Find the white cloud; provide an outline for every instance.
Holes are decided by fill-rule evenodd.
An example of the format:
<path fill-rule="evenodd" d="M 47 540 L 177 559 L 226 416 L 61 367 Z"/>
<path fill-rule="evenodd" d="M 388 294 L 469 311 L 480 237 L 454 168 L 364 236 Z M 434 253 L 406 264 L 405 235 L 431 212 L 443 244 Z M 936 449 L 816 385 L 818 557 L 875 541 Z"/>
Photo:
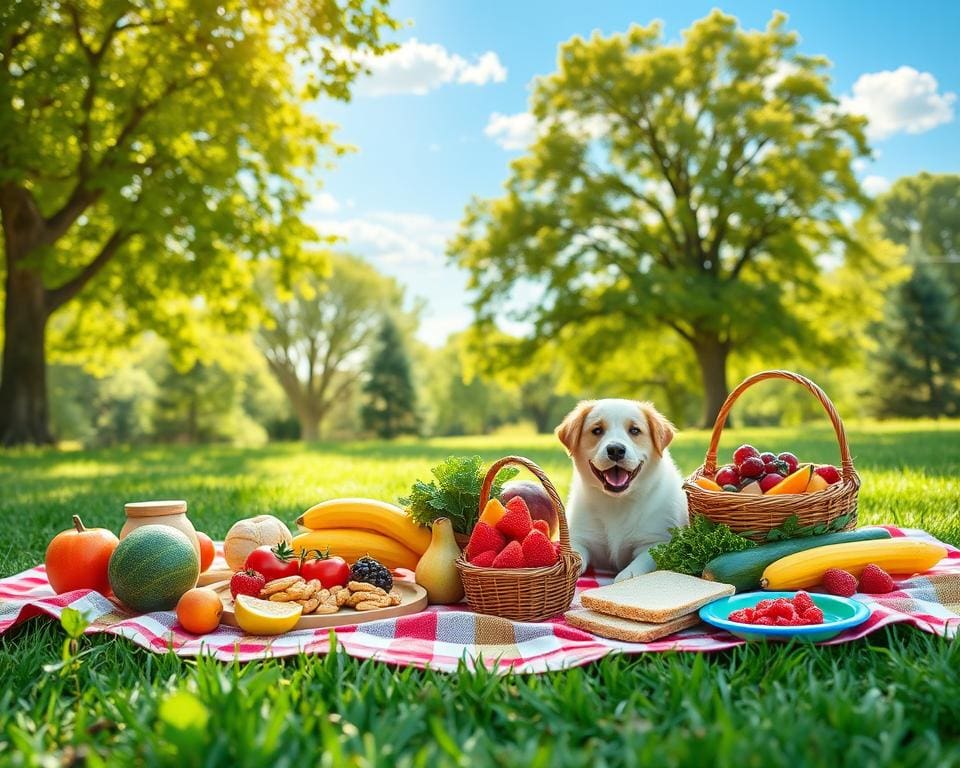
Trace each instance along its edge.
<path fill-rule="evenodd" d="M 890 188 L 891 183 L 886 177 L 872 174 L 866 176 L 862 182 L 863 188 L 867 195 L 873 197 L 883 193 Z"/>
<path fill-rule="evenodd" d="M 312 222 L 322 234 L 332 234 L 341 236 L 346 240 L 345 248 L 367 254 L 378 263 L 385 265 L 435 265 L 444 263 L 446 242 L 456 231 L 457 223 L 421 214 L 390 212 L 375 212 L 366 216 L 343 219 L 320 219 Z"/>
<path fill-rule="evenodd" d="M 491 138 L 505 150 L 524 150 L 537 136 L 537 123 L 535 117 L 527 111 L 510 115 L 495 112 L 492 113 L 484 130 L 485 135 Z"/>
<path fill-rule="evenodd" d="M 956 94 L 951 92 L 939 92 L 937 80 L 928 72 L 920 72 L 910 66 L 902 66 L 892 71 L 883 71 L 861 75 L 853 85 L 852 95 L 841 97 L 841 105 L 847 112 L 865 115 L 869 121 L 867 131 L 869 136 L 876 139 L 882 139 L 900 132 L 918 134 L 953 120 Z"/>
<path fill-rule="evenodd" d="M 336 199 L 332 194 L 325 192 L 319 192 L 313 199 L 310 205 L 310 209 L 317 213 L 327 215 L 335 213 L 339 211 L 341 207 L 340 203 Z"/>
<path fill-rule="evenodd" d="M 508 73 L 495 52 L 487 51 L 470 62 L 460 55 L 448 51 L 443 45 L 423 43 L 414 38 L 401 44 L 397 49 L 379 57 L 366 55 L 359 59 L 371 72 L 359 83 L 359 90 L 369 95 L 406 94 L 423 95 L 444 85 L 452 83 L 461 84 L 484 85 L 491 82 L 505 82 Z"/>

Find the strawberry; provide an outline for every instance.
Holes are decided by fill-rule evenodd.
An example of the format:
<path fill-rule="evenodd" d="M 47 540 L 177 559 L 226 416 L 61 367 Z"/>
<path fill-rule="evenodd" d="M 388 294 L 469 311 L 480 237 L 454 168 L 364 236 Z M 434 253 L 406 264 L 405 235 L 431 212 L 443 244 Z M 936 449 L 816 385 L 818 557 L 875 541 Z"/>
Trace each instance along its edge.
<path fill-rule="evenodd" d="M 255 597 L 259 597 L 260 592 L 266 582 L 265 577 L 258 572 L 251 569 L 246 569 L 235 573 L 230 580 L 230 590 L 234 599 L 241 594 Z"/>
<path fill-rule="evenodd" d="M 850 573 L 841 569 L 832 568 L 825 571 L 822 581 L 823 585 L 827 592 L 834 595 L 846 597 L 851 597 L 857 590 L 857 579 Z"/>
<path fill-rule="evenodd" d="M 527 567 L 524 560 L 523 551 L 520 542 L 516 541 L 511 541 L 496 557 L 492 563 L 492 567 L 497 568 L 522 568 Z"/>
<path fill-rule="evenodd" d="M 810 608 L 814 607 L 814 602 L 808 593 L 804 591 L 799 591 L 794 597 L 792 601 L 797 614 L 802 616 Z"/>
<path fill-rule="evenodd" d="M 506 543 L 504 536 L 492 526 L 483 522 L 478 522 L 475 526 L 469 540 L 466 550 L 467 557 L 471 562 L 474 556 L 491 550 L 498 553 L 502 550 Z"/>
<path fill-rule="evenodd" d="M 524 539 L 521 546 L 523 558 L 527 567 L 542 567 L 554 565 L 558 559 L 557 554 L 552 543 L 546 535 L 538 530 L 532 530 Z"/>
<path fill-rule="evenodd" d="M 802 614 L 802 618 L 809 622 L 811 624 L 821 624 L 824 620 L 824 615 L 821 609 L 816 605 L 805 610 Z"/>
<path fill-rule="evenodd" d="M 835 466 L 829 465 L 823 465 L 815 468 L 814 473 L 819 475 L 825 479 L 829 485 L 839 482 L 841 478 L 839 470 Z"/>
<path fill-rule="evenodd" d="M 506 511 L 496 525 L 496 529 L 505 536 L 518 542 L 523 540 L 532 529 L 532 520 L 527 505 L 521 497 L 517 496 L 509 500 L 505 507 Z"/>
<path fill-rule="evenodd" d="M 860 591 L 869 594 L 885 594 L 895 590 L 895 585 L 891 575 L 875 564 L 868 564 L 863 571 L 860 578 Z"/>
<path fill-rule="evenodd" d="M 473 565 L 480 567 L 491 567 L 498 554 L 492 550 L 488 550 L 478 554 L 468 561 Z"/>
<path fill-rule="evenodd" d="M 539 531 L 549 538 L 550 534 L 550 529 L 549 525 L 546 520 L 537 519 L 532 521 L 532 525 L 535 530 Z"/>

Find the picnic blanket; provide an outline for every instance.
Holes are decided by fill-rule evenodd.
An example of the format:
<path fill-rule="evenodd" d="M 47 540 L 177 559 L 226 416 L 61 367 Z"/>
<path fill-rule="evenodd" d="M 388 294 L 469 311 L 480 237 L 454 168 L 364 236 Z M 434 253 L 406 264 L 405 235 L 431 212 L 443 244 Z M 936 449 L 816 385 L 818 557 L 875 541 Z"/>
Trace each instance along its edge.
<path fill-rule="evenodd" d="M 667 651 L 716 651 L 739 646 L 744 642 L 726 632 L 702 624 L 651 643 L 627 643 L 601 638 L 567 625 L 561 617 L 542 623 L 521 623 L 470 612 L 465 605 L 433 607 L 419 614 L 330 630 L 302 630 L 275 637 L 246 636 L 243 631 L 226 625 L 202 637 L 181 630 L 172 611 L 135 615 L 127 613 L 101 594 L 84 589 L 56 596 L 48 584 L 43 565 L 0 581 L 0 634 L 29 618 L 44 614 L 57 618 L 65 607 L 77 608 L 91 623 L 86 632 L 120 635 L 149 650 L 188 657 L 207 655 L 226 661 L 246 661 L 299 654 L 325 654 L 335 645 L 353 657 L 376 659 L 387 663 L 453 672 L 463 663 L 470 669 L 481 666 L 503 672 L 535 673 L 583 665 L 611 653 L 632 654 Z M 869 621 L 825 643 L 837 644 L 857 640 L 891 623 L 906 622 L 925 632 L 954 638 L 960 625 L 960 550 L 945 544 L 949 556 L 924 575 L 899 581 L 895 592 L 880 596 L 856 595 L 873 609 Z M 578 583 L 575 608 L 582 590 L 611 582 L 611 575 L 586 574 Z M 909 536 L 938 541 L 924 531 L 885 526 L 895 537 Z"/>

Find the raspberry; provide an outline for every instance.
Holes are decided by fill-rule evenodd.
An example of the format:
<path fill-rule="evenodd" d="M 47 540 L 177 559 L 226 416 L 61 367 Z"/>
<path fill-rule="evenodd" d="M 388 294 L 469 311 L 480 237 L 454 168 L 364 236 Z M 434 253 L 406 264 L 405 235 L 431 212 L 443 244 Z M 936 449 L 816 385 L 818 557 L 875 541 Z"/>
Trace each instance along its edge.
<path fill-rule="evenodd" d="M 742 610 L 748 621 L 751 622 L 755 619 L 757 615 L 755 610 L 751 608 L 746 608 Z"/>
<path fill-rule="evenodd" d="M 835 568 L 831 568 L 825 572 L 822 581 L 823 585 L 827 592 L 837 596 L 850 597 L 857 591 L 857 579 L 850 573 L 844 570 Z"/>
<path fill-rule="evenodd" d="M 805 610 L 802 615 L 803 619 L 807 621 L 810 624 L 822 624 L 824 620 L 824 615 L 821 609 L 816 605 Z"/>
<path fill-rule="evenodd" d="M 764 611 L 768 610 L 774 603 L 774 601 L 769 599 L 763 599 L 758 602 L 756 606 L 755 610 L 760 611 Z"/>
<path fill-rule="evenodd" d="M 754 621 L 754 624 L 764 626 L 771 626 L 775 624 L 775 620 L 768 616 L 761 616 Z"/>
<path fill-rule="evenodd" d="M 815 604 L 808 593 L 804 591 L 799 591 L 795 596 L 792 601 L 795 609 L 798 614 L 802 615 L 810 608 L 814 607 Z"/>
<path fill-rule="evenodd" d="M 795 618 L 777 617 L 775 620 L 775 626 L 791 626 L 795 620 Z"/>
<path fill-rule="evenodd" d="M 741 609 L 731 612 L 728 617 L 728 620 L 739 623 L 751 623 L 750 619 L 747 616 L 746 611 Z"/>
<path fill-rule="evenodd" d="M 792 603 L 788 600 L 783 598 L 778 598 L 774 603 L 770 610 L 770 615 L 779 618 L 791 619 L 796 617 L 796 612 Z"/>
<path fill-rule="evenodd" d="M 891 575 L 875 564 L 868 564 L 863 571 L 860 578 L 860 591 L 869 594 L 885 594 L 895 590 L 895 585 Z"/>

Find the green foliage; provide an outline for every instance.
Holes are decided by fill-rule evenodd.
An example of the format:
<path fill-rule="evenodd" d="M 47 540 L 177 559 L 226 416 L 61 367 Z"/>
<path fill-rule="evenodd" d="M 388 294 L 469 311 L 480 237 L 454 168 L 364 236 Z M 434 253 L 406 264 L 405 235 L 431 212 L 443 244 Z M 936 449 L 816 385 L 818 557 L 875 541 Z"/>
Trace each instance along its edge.
<path fill-rule="evenodd" d="M 877 216 L 886 237 L 903 246 L 916 245 L 924 262 L 929 262 L 935 273 L 946 278 L 952 287 L 954 301 L 960 302 L 960 208 L 956 205 L 960 195 L 960 174 L 932 174 L 923 172 L 914 176 L 901 178 L 894 182 L 890 189 L 877 198 Z"/>
<path fill-rule="evenodd" d="M 538 79 L 530 104 L 540 132 L 526 154 L 512 163 L 504 197 L 471 202 L 449 252 L 471 274 L 476 324 L 486 333 L 503 317 L 528 322 L 533 329 L 523 353 L 598 321 L 612 327 L 609 333 L 597 334 L 591 357 L 578 362 L 592 373 L 637 332 L 669 328 L 695 353 L 712 411 L 724 393 L 725 358 L 733 350 L 782 350 L 817 344 L 821 325 L 796 309 L 819 295 L 820 255 L 842 244 L 852 259 L 868 259 L 839 215 L 846 204 L 864 201 L 851 162 L 868 152 L 863 135 L 864 119 L 843 114 L 830 91 L 825 59 L 797 53 L 797 35 L 784 29 L 785 17 L 777 13 L 764 31 L 743 31 L 734 18 L 715 11 L 685 31 L 681 43 L 664 44 L 659 23 L 608 36 L 575 37 L 561 46 L 557 73 Z M 516 305 L 518 285 L 536 284 L 536 300 L 511 313 L 505 307 Z"/>
<path fill-rule="evenodd" d="M 880 370 L 875 387 L 878 411 L 883 416 L 955 416 L 960 412 L 960 304 L 952 297 L 949 289 L 929 265 L 918 264 L 910 278 L 898 288 L 894 295 L 890 316 L 885 326 L 879 329 L 881 345 L 878 355 Z"/>
<path fill-rule="evenodd" d="M 260 275 L 259 290 L 269 315 L 257 333 L 257 343 L 264 355 L 271 371 L 284 391 L 300 423 L 302 440 L 318 439 L 323 421 L 332 408 L 356 388 L 378 327 L 385 313 L 393 313 L 415 327 L 415 316 L 403 309 L 403 290 L 396 281 L 381 274 L 363 258 L 336 253 L 329 256 L 329 274 L 304 276 L 288 292 L 273 270 L 266 270 Z"/>
<path fill-rule="evenodd" d="M 819 523 L 807 526 L 800 526 L 798 515 L 792 515 L 785 520 L 777 527 L 767 532 L 766 537 L 767 542 L 783 541 L 790 539 L 821 535 L 841 531 L 845 528 L 852 518 L 852 512 L 839 516 L 827 523 Z"/>
<path fill-rule="evenodd" d="M 466 534 L 471 532 L 479 516 L 480 491 L 486 471 L 481 457 L 477 455 L 472 457 L 451 456 L 430 470 L 435 479 L 428 482 L 417 480 L 412 486 L 408 495 L 399 499 L 398 503 L 407 509 L 412 519 L 420 525 L 429 527 L 434 520 L 440 517 L 449 517 L 456 532 Z M 504 484 L 518 474 L 516 467 L 507 467 L 499 471 L 490 490 L 491 497 L 498 497 Z"/>
<path fill-rule="evenodd" d="M 696 576 L 700 576 L 708 562 L 719 555 L 729 552 L 741 551 L 756 546 L 754 542 L 736 534 L 726 525 L 715 523 L 700 515 L 694 516 L 689 526 L 670 529 L 671 537 L 669 542 L 656 545 L 649 552 L 658 568 Z"/>
<path fill-rule="evenodd" d="M 368 399 L 362 410 L 362 417 L 365 428 L 384 438 L 390 439 L 400 434 L 417 432 L 416 400 L 409 359 L 399 330 L 391 317 L 385 316 L 368 369 L 368 378 L 364 385 L 363 390 Z"/>

